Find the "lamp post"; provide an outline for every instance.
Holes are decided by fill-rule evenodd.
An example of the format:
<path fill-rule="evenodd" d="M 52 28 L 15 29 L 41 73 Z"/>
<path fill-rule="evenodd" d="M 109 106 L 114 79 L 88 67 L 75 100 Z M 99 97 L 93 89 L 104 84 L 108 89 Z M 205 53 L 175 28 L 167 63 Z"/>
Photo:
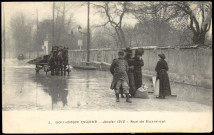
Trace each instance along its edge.
<path fill-rule="evenodd" d="M 5 63 L 6 54 L 5 41 L 5 15 L 4 4 L 3 7 L 3 41 L 4 45 L 3 43 L 4 49 L 4 61 Z"/>
<path fill-rule="evenodd" d="M 86 33 L 82 32 L 82 28 L 80 25 L 78 28 L 78 32 L 82 34 L 87 36 L 87 62 L 91 61 L 90 60 L 90 49 L 89 51 L 90 47 L 90 34 L 88 30 L 88 33 Z"/>
<path fill-rule="evenodd" d="M 88 32 L 87 39 L 87 62 L 91 61 L 90 60 L 90 50 L 89 52 L 90 46 L 90 19 L 89 21 L 90 15 L 90 2 L 88 2 L 88 29 L 87 34 Z"/>
<path fill-rule="evenodd" d="M 83 44 L 83 38 L 80 39 L 82 40 L 78 40 L 78 46 L 80 46 L 80 51 Z M 84 34 L 87 35 L 87 34 L 82 32 L 81 30 L 82 30 L 81 26 L 78 27 L 78 32 L 82 34 L 80 35 Z"/>
<path fill-rule="evenodd" d="M 55 2 L 53 2 L 53 10 L 52 8 L 53 12 L 52 10 L 53 14 L 52 18 L 53 16 L 52 25 L 52 48 L 55 44 L 54 41 L 55 43 L 54 35 L 55 37 L 54 32 L 54 14 L 55 6 Z"/>
<path fill-rule="evenodd" d="M 82 34 L 88 35 L 87 36 L 87 62 L 91 61 L 90 60 L 90 2 L 88 2 L 88 20 L 87 25 L 88 29 L 87 27 L 87 33 L 84 33 L 80 30 L 82 30 L 81 26 L 78 27 L 78 31 Z"/>

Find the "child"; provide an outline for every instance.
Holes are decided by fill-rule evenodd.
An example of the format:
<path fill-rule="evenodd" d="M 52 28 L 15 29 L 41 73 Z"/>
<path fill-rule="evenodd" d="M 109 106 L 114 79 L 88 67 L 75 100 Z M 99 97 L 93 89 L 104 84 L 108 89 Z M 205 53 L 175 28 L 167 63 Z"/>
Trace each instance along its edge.
<path fill-rule="evenodd" d="M 131 100 L 129 98 L 129 82 L 127 73 L 128 69 L 128 64 L 126 60 L 124 58 L 124 53 L 123 51 L 119 51 L 118 54 L 119 58 L 113 60 L 113 61 L 111 65 L 110 70 L 113 76 L 113 80 L 111 84 L 111 89 L 114 89 L 115 91 L 116 98 L 116 102 L 119 102 L 119 98 L 120 88 L 122 88 L 124 94 L 125 92 L 126 96 L 126 102 L 131 103 Z"/>

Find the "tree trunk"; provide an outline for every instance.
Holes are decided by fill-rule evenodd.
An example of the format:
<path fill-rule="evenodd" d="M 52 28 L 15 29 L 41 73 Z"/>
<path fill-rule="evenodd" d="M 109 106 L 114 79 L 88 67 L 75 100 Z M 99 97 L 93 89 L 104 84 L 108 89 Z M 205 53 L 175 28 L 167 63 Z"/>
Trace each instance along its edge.
<path fill-rule="evenodd" d="M 120 48 L 122 45 L 121 46 L 122 43 L 119 31 L 118 31 L 117 27 L 114 27 L 119 43 Z"/>
<path fill-rule="evenodd" d="M 121 42 L 122 46 L 126 48 L 127 46 L 127 45 L 124 32 L 123 31 L 120 27 L 119 30 L 120 35 L 121 39 Z"/>
<path fill-rule="evenodd" d="M 206 32 L 201 32 L 199 33 L 194 33 L 193 38 L 193 43 L 195 44 L 204 45 L 205 41 L 205 38 Z"/>

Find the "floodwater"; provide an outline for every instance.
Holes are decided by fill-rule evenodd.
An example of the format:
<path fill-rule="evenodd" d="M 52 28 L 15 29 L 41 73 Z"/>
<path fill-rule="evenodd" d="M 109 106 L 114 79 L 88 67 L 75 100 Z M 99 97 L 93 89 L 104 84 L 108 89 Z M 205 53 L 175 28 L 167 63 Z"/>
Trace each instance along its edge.
<path fill-rule="evenodd" d="M 3 95 L 2 110 L 6 111 L 13 110 L 54 110 L 52 111 L 58 110 L 81 111 L 83 110 L 102 111 L 106 110 L 111 111 L 119 111 L 123 110 L 130 111 L 198 111 L 212 111 L 212 94 L 211 90 L 201 90 L 207 92 L 202 92 L 201 96 L 203 96 L 206 102 L 201 102 L 196 99 L 190 98 L 188 96 L 190 92 L 181 92 L 184 86 L 180 84 L 171 84 L 172 93 L 177 94 L 177 97 L 168 97 L 164 100 L 155 98 L 151 92 L 149 95 L 150 99 L 143 99 L 137 98 L 131 99 L 132 103 L 125 102 L 125 98 L 120 98 L 120 103 L 116 102 L 114 91 L 110 89 L 111 79 L 112 81 L 112 76 L 110 72 L 104 71 L 94 71 L 78 70 L 72 69 L 70 74 L 65 76 L 51 76 L 50 72 L 46 75 L 44 71 L 41 70 L 39 74 L 35 74 L 35 65 L 26 64 L 27 60 L 23 61 L 14 60 L 6 60 L 2 68 L 2 74 L 3 88 L 2 93 Z M 150 78 L 144 77 L 143 82 L 152 90 Z M 197 91 L 192 92 L 198 92 L 199 90 L 198 88 Z"/>

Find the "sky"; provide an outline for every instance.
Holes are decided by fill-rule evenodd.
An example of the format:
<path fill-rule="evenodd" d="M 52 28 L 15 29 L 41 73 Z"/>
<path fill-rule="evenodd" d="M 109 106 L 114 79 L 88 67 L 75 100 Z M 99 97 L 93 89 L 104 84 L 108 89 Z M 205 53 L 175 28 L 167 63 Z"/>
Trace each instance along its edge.
<path fill-rule="evenodd" d="M 5 22 L 6 30 L 10 28 L 10 21 L 13 16 L 20 12 L 23 12 L 29 19 L 37 21 L 36 20 L 37 16 L 36 13 L 38 10 L 38 18 L 39 22 L 43 21 L 45 19 L 52 19 L 52 12 L 53 2 L 3 2 L 5 13 Z M 86 29 L 87 25 L 87 3 L 85 2 L 65 2 L 67 6 L 71 6 L 68 15 L 72 14 L 73 16 L 73 22 L 74 20 L 76 26 L 72 26 L 72 29 L 78 29 L 76 28 L 80 25 L 83 29 Z M 103 24 L 103 17 L 98 14 L 94 14 L 96 13 L 96 9 L 93 8 L 93 6 L 90 6 L 90 26 L 92 26 L 95 24 Z M 137 22 L 137 20 L 132 17 L 130 17 L 124 16 L 123 23 L 124 24 L 128 24 L 134 26 Z M 194 10 L 197 6 L 197 5 L 193 3 L 191 6 L 192 10 Z M 209 33 L 210 34 L 212 30 L 212 26 L 211 29 Z M 84 5 L 82 4 L 85 3 Z"/>
<path fill-rule="evenodd" d="M 43 21 L 45 19 L 52 19 L 52 10 L 53 2 L 4 2 L 3 5 L 4 5 L 5 15 L 5 20 L 6 28 L 9 27 L 11 17 L 17 13 L 22 12 L 29 18 L 35 20 L 36 20 L 36 12 L 38 9 L 38 18 L 39 22 Z M 73 14 L 73 18 L 76 24 L 82 26 L 83 28 L 87 26 L 87 3 L 85 2 L 67 2 L 65 3 L 71 5 L 71 8 L 68 12 Z M 96 11 L 94 10 L 97 10 L 92 7 L 94 6 L 90 6 L 90 25 L 101 23 L 103 19 L 102 18 L 99 14 L 95 14 Z M 124 18 L 124 24 L 128 24 L 135 25 L 137 22 L 137 20 L 129 18 Z M 85 5 L 81 5 L 84 3 L 86 3 Z"/>

